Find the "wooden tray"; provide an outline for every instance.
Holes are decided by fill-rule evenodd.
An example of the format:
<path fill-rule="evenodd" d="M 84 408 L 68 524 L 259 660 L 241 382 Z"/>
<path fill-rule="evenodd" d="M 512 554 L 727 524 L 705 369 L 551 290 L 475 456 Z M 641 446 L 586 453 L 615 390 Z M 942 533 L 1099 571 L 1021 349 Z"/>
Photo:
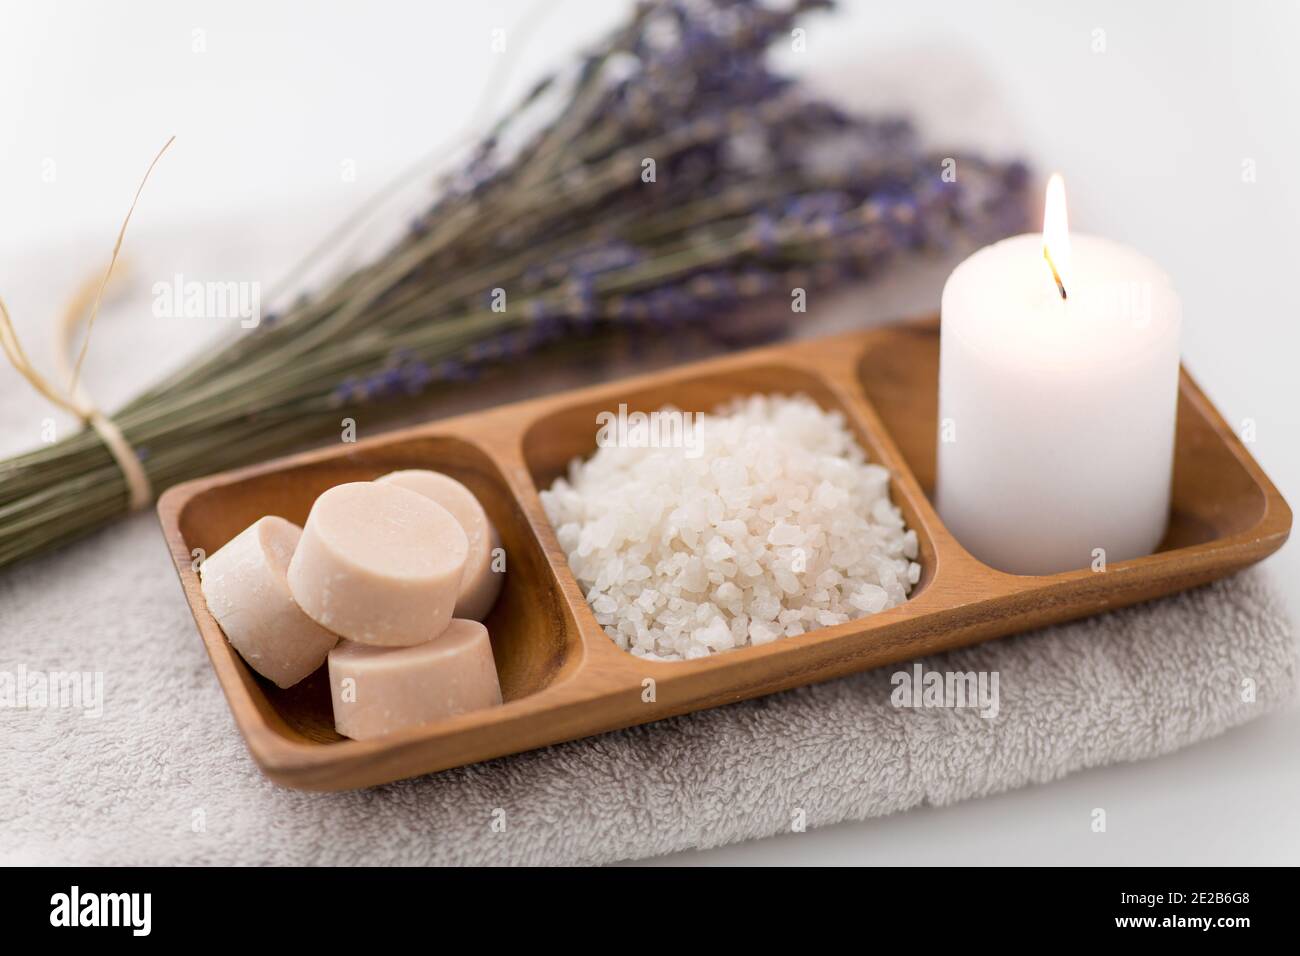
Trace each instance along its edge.
<path fill-rule="evenodd" d="M 287 786 L 328 791 L 373 785 L 728 703 L 1099 612 L 1199 585 L 1253 563 L 1279 548 L 1288 536 L 1292 515 L 1286 502 L 1190 377 L 1181 378 L 1171 525 L 1161 552 L 1094 572 L 1088 569 L 1045 576 L 1015 576 L 991 569 L 969 555 L 947 532 L 927 498 L 934 476 L 937 405 L 938 326 L 931 320 L 817 340 L 784 344 L 441 421 L 181 484 L 164 493 L 157 510 L 188 601 L 238 725 L 256 761 L 273 780 Z M 804 392 L 824 407 L 841 409 L 871 458 L 891 469 L 893 498 L 919 536 L 923 575 L 909 602 L 881 613 L 795 637 L 686 662 L 646 662 L 619 649 L 599 627 L 566 563 L 537 495 L 575 457 L 595 450 L 596 413 L 626 402 L 631 410 L 651 411 L 670 402 L 688 411 L 708 411 L 729 397 L 755 392 Z M 368 741 L 348 741 L 334 732 L 325 668 L 293 688 L 282 691 L 253 673 L 232 649 L 205 605 L 190 554 L 197 547 L 210 554 L 265 513 L 302 524 L 315 497 L 337 483 L 373 478 L 399 468 L 434 468 L 459 478 L 480 498 L 502 536 L 509 560 L 506 581 L 489 626 L 505 704 Z M 642 699 L 645 679 L 656 681 L 654 702 Z"/>

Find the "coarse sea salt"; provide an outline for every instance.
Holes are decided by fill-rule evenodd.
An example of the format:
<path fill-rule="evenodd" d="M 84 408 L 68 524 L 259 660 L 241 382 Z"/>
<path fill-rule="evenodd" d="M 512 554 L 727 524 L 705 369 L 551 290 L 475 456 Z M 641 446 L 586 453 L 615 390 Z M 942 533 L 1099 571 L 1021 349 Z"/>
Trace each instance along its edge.
<path fill-rule="evenodd" d="M 587 460 L 576 459 L 540 498 L 597 621 L 620 647 L 640 656 L 664 660 L 691 659 L 839 624 L 901 604 L 920 578 L 917 539 L 889 498 L 889 471 L 870 462 L 838 412 L 825 411 L 805 396 L 753 395 L 696 417 L 692 448 L 603 446 Z"/>

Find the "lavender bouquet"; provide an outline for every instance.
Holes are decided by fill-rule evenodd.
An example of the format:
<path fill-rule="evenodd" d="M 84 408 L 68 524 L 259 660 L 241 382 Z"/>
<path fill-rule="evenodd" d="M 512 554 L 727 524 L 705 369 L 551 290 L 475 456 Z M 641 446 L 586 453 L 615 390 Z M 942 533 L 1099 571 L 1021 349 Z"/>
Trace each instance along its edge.
<path fill-rule="evenodd" d="M 371 418 L 479 369 L 540 348 L 571 349 L 595 334 L 628 329 L 650 334 L 718 324 L 753 299 L 874 275 L 895 255 L 1008 235 L 1025 226 L 1028 206 L 1026 170 L 966 155 L 928 154 L 906 121 L 853 116 L 770 69 L 768 47 L 788 40 L 798 17 L 829 2 L 804 0 L 778 10 L 753 2 L 676 0 L 641 4 L 628 22 L 568 71 L 544 79 L 489 132 L 385 255 L 150 389 L 111 417 L 137 454 L 155 493 L 181 480 L 266 457 L 337 429 L 345 410 L 369 405 Z M 0 566 L 60 545 L 127 513 L 131 502 L 123 472 L 97 433 L 88 429 L 60 442 L 0 463 Z M 944 176 L 947 157 L 956 158 L 960 177 Z"/>

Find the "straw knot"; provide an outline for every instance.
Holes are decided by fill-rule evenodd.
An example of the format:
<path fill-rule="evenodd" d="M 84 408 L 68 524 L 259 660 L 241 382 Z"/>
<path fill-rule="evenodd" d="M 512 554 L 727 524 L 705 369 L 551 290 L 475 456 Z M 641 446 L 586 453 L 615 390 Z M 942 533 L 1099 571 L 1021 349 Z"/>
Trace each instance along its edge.
<path fill-rule="evenodd" d="M 53 404 L 78 417 L 84 426 L 93 428 L 110 452 L 126 480 L 131 511 L 144 509 L 154 497 L 151 482 L 136 453 L 118 426 L 99 409 L 80 382 L 80 374 L 87 352 L 91 333 L 105 291 L 117 262 L 127 226 L 145 185 L 158 161 L 174 140 L 174 135 L 159 150 L 143 177 L 117 235 L 108 266 L 101 278 L 88 280 L 81 287 L 57 325 L 58 345 L 56 356 L 61 371 L 68 382 L 66 389 L 60 389 L 36 369 L 22 347 L 6 305 L 0 297 L 0 346 L 15 369 L 41 395 Z M 68 360 L 72 340 L 84 317 L 86 330 L 75 361 L 70 366 Z"/>

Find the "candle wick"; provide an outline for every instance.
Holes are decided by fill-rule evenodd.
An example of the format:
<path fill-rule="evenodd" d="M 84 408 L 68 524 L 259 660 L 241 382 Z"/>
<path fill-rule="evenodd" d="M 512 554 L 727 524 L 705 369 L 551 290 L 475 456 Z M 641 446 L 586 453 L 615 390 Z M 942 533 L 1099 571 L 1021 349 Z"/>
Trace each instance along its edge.
<path fill-rule="evenodd" d="M 1055 282 L 1057 286 L 1062 300 L 1068 300 L 1067 293 L 1060 275 L 1053 261 L 1048 247 L 1044 244 L 1043 253 L 1045 258 L 1050 268 Z"/>

